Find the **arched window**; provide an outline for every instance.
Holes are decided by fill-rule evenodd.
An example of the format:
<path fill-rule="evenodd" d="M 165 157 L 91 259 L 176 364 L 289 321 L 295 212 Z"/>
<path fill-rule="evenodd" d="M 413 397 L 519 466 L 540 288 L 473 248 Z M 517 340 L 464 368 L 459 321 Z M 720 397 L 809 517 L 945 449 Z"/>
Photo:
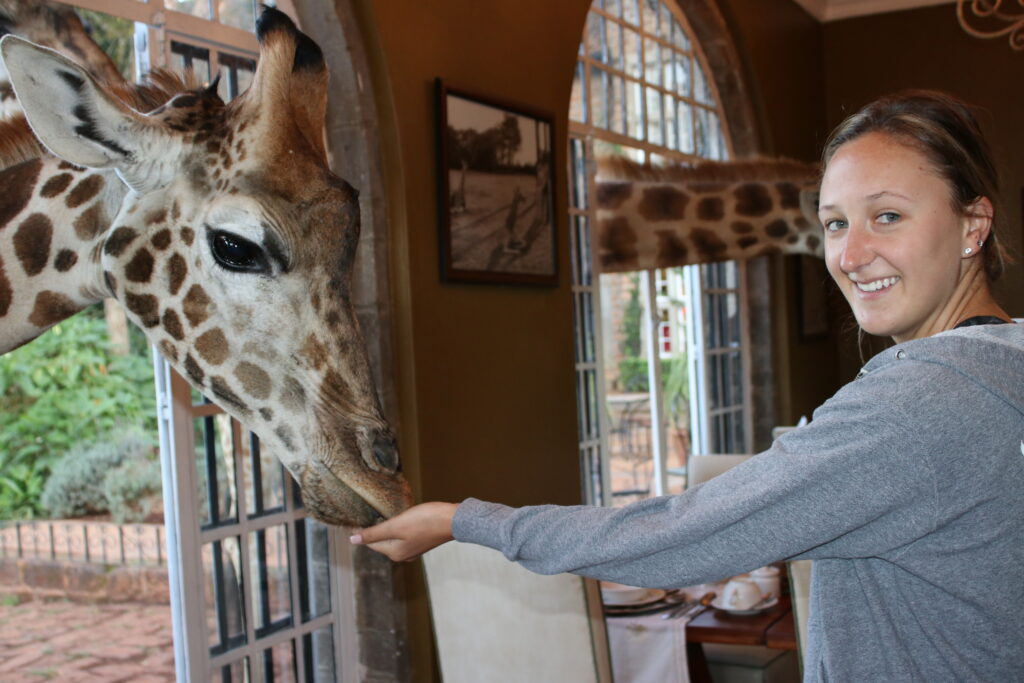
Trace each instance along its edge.
<path fill-rule="evenodd" d="M 617 504 L 683 489 L 689 454 L 747 452 L 751 449 L 745 288 L 746 264 L 733 262 L 602 275 L 592 254 L 593 192 L 597 156 L 622 155 L 653 166 L 732 157 L 732 144 L 710 68 L 682 10 L 671 0 L 595 0 L 591 7 L 580 46 L 570 109 L 570 202 L 580 448 L 586 498 L 592 503 Z"/>

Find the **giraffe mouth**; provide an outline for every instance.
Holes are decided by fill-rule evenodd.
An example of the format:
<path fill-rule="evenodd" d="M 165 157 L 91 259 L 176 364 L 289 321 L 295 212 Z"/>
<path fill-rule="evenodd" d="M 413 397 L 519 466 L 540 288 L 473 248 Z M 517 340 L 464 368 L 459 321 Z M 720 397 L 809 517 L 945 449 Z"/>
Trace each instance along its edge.
<path fill-rule="evenodd" d="M 369 526 L 395 515 L 412 504 L 411 490 L 405 480 L 398 475 L 394 475 L 385 481 L 378 477 L 355 477 L 361 481 L 348 483 L 325 467 L 317 463 L 307 467 L 298 478 L 301 487 L 304 504 L 314 517 L 327 524 L 351 527 Z"/>

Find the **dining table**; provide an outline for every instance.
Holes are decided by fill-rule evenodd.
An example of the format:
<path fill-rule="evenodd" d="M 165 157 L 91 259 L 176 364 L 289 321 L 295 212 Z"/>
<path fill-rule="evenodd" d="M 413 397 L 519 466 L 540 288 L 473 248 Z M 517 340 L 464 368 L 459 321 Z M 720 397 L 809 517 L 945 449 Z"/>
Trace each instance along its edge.
<path fill-rule="evenodd" d="M 711 678 L 707 661 L 704 655 L 702 644 L 709 643 L 740 645 L 758 645 L 781 650 L 797 650 L 796 631 L 790 596 L 784 593 L 775 606 L 753 615 L 737 615 L 711 608 L 704 611 L 688 622 L 686 629 L 688 669 L 691 683 L 711 683 Z"/>

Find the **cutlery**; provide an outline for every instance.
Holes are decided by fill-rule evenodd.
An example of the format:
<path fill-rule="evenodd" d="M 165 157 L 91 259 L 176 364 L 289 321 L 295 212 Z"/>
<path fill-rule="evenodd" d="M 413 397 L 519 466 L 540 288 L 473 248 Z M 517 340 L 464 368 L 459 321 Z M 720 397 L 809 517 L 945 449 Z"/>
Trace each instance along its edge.
<path fill-rule="evenodd" d="M 712 592 L 708 592 L 695 604 L 680 613 L 675 615 L 673 618 L 691 618 L 696 616 L 705 610 L 716 597 L 716 593 Z"/>
<path fill-rule="evenodd" d="M 703 609 L 713 600 L 716 594 L 713 592 L 708 592 L 698 600 L 690 601 L 686 602 L 675 608 L 662 614 L 662 619 L 670 619 L 679 618 L 697 609 Z"/>

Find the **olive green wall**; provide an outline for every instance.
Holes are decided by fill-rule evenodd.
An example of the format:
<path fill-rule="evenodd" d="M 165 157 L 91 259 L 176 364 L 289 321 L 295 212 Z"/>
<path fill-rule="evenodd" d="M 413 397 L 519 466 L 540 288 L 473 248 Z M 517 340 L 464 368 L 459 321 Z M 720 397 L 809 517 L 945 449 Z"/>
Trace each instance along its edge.
<path fill-rule="evenodd" d="M 843 117 L 879 95 L 907 88 L 934 88 L 948 91 L 979 107 L 980 121 L 991 146 L 1002 181 L 1002 240 L 1019 257 L 1022 252 L 1021 189 L 1024 185 L 1024 128 L 1020 125 L 1024 111 L 1024 53 L 1011 50 L 1006 39 L 986 40 L 970 37 L 958 26 L 954 5 L 932 7 L 827 23 L 824 34 L 824 64 L 826 79 L 826 115 L 830 127 L 839 123 Z M 1024 317 L 1024 271 L 1019 264 L 1011 267 L 997 285 L 996 294 L 1012 316 Z M 855 372 L 858 361 L 856 350 L 848 347 L 842 355 L 844 376 Z"/>

